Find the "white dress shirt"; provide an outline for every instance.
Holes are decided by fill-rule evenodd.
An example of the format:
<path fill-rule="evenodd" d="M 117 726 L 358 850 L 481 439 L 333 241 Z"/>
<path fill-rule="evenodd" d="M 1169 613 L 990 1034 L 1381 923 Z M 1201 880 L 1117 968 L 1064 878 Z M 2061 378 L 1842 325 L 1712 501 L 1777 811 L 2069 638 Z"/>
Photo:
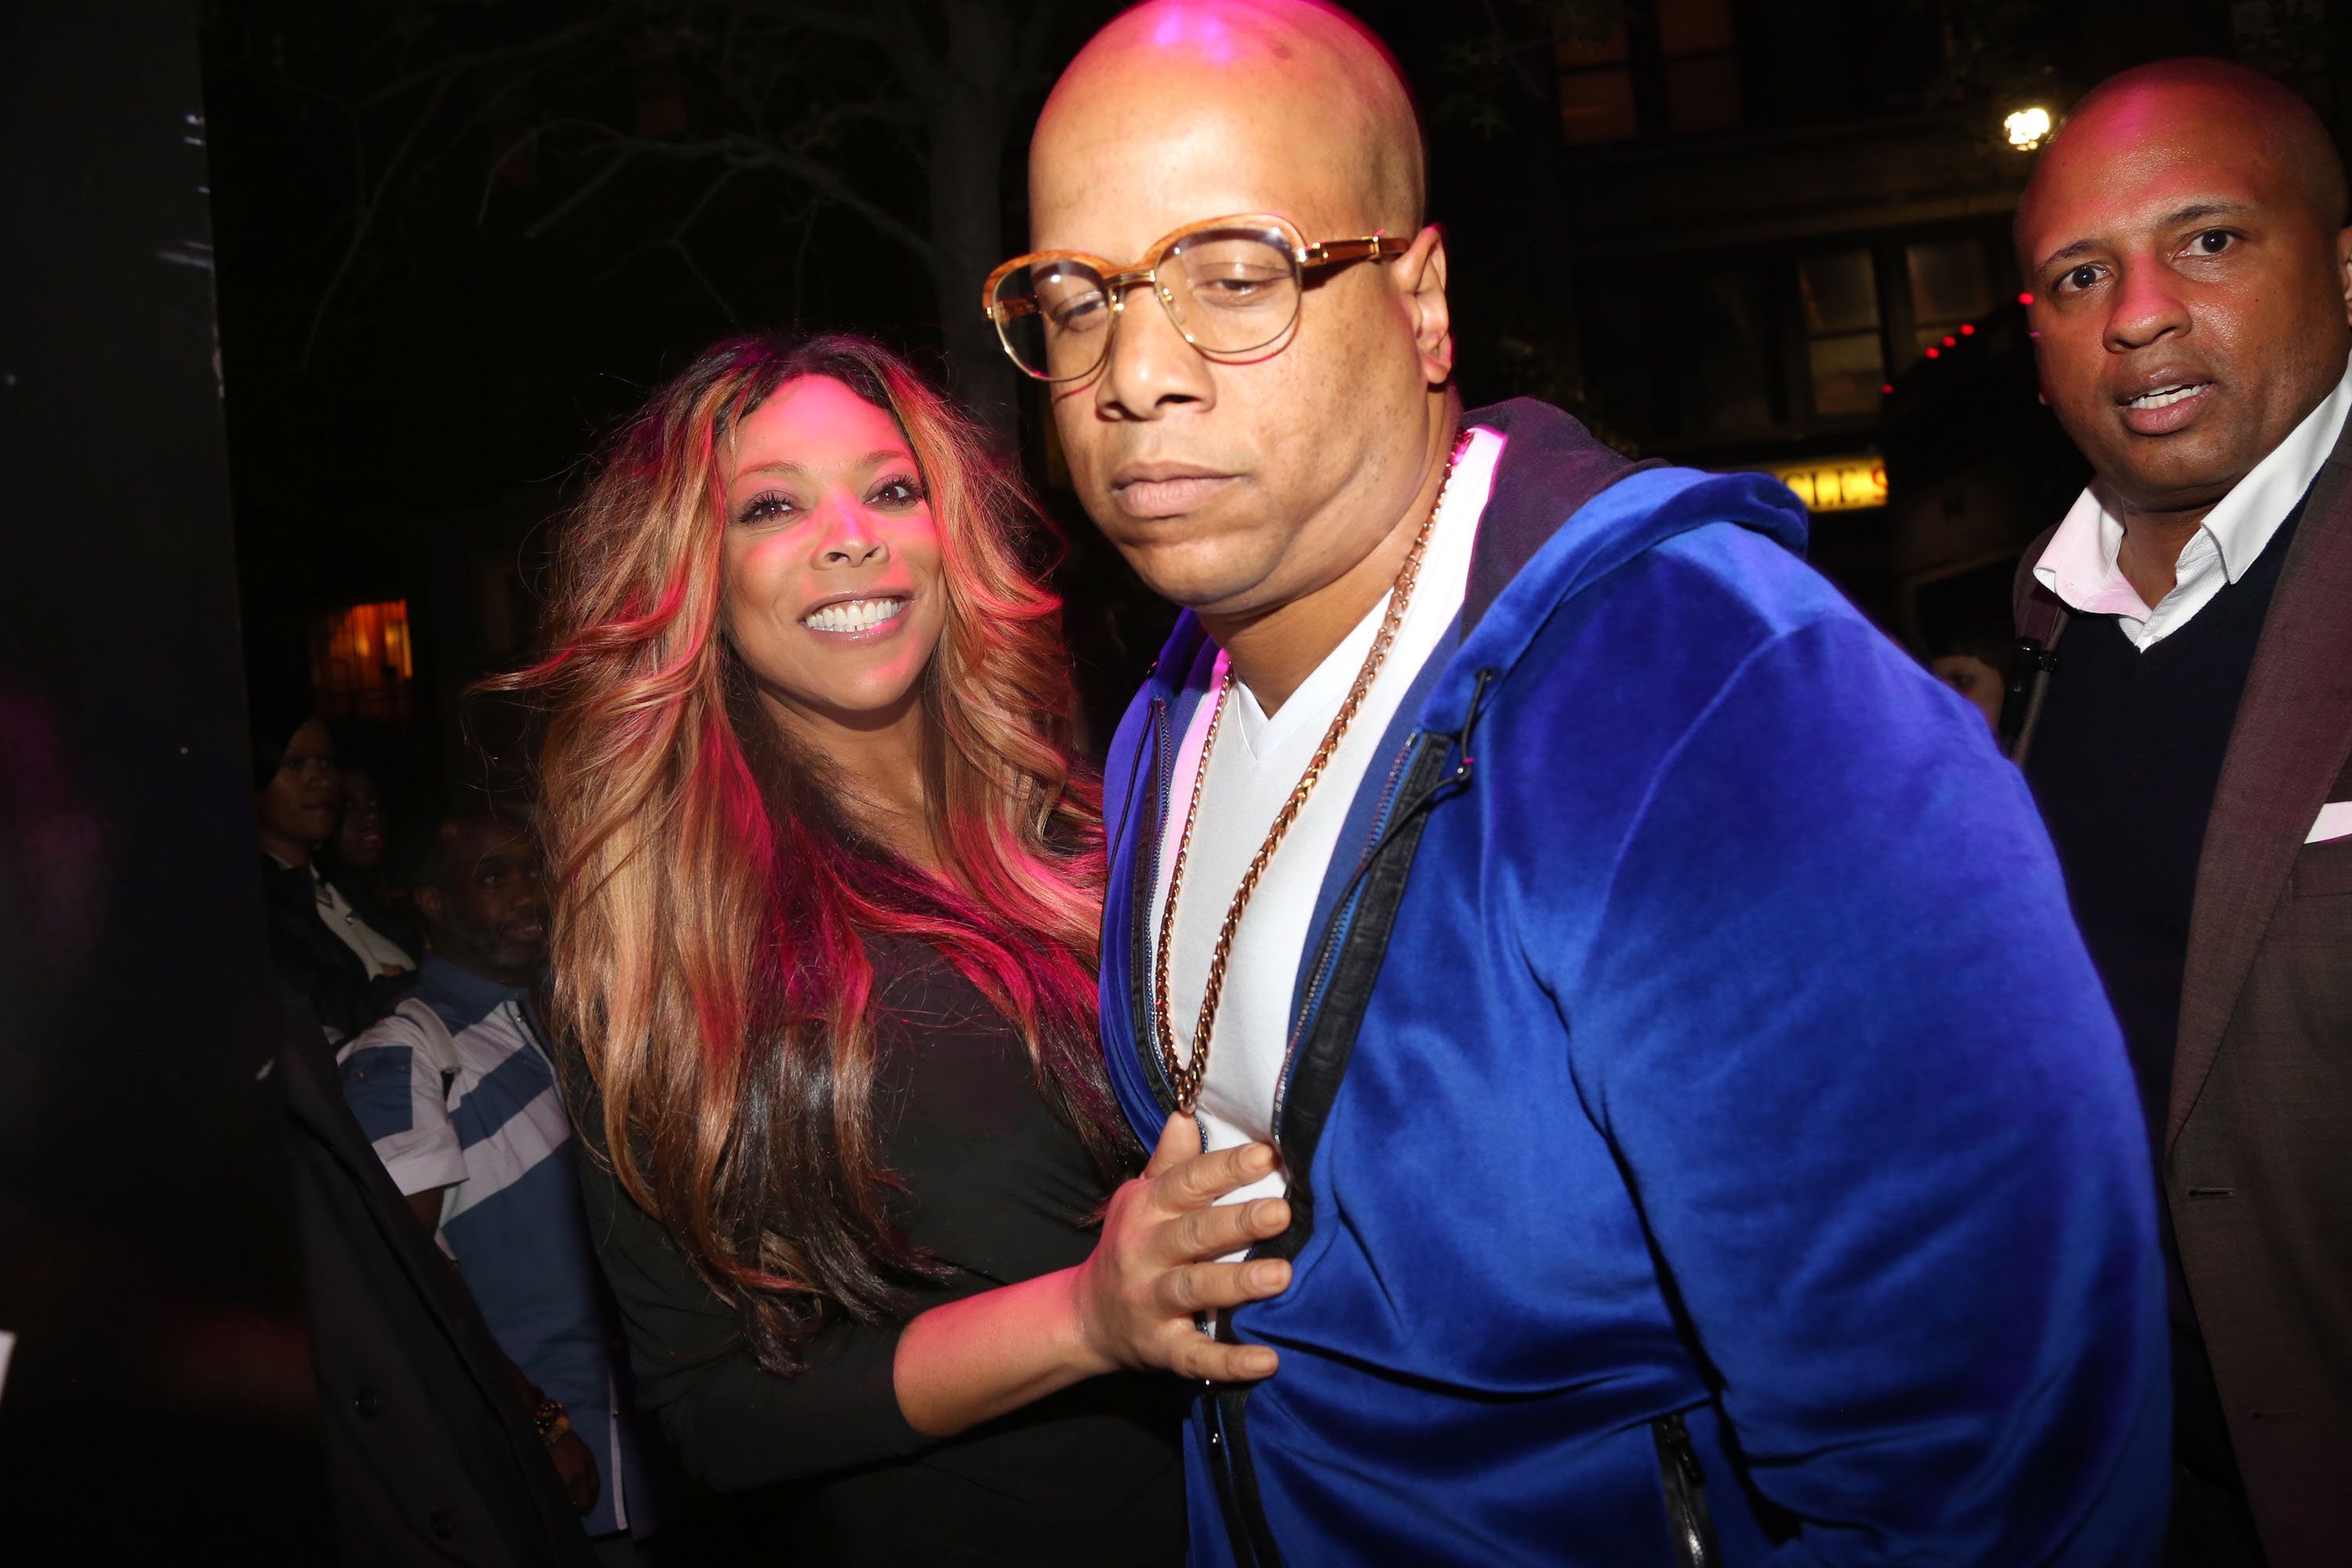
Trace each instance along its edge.
<path fill-rule="evenodd" d="M 1448 483 L 1416 584 L 1390 652 L 1341 743 L 1263 876 L 1236 931 L 1197 1110 L 1208 1149 L 1271 1141 L 1275 1109 L 1293 1020 L 1295 985 L 1316 901 L 1351 803 L 1409 687 L 1454 621 L 1464 603 L 1478 527 L 1505 440 L 1492 430 L 1475 427 Z M 1189 1053 L 1218 933 L 1241 879 L 1355 680 L 1389 605 L 1386 594 L 1271 716 L 1239 679 L 1232 687 L 1201 795 L 1171 942 L 1171 1020 L 1179 1053 Z M 1155 942 L 1213 702 L 1213 686 L 1181 742 L 1160 860 L 1151 938 Z M 1230 1204 L 1283 1193 L 1286 1181 L 1278 1171 L 1221 1199 Z M 1228 662 L 1219 654 L 1215 679 L 1223 681 Z"/>
<path fill-rule="evenodd" d="M 2117 566 L 2125 525 L 2093 483 L 2074 503 L 2033 568 L 2036 578 L 2072 609 L 2085 614 L 2112 614 L 2135 647 L 2142 652 L 2187 623 L 2228 584 L 2236 582 L 2259 556 L 2308 489 L 2336 445 L 2352 405 L 2352 368 L 2323 401 L 2212 508 L 2178 558 L 2175 586 L 2151 609 Z"/>

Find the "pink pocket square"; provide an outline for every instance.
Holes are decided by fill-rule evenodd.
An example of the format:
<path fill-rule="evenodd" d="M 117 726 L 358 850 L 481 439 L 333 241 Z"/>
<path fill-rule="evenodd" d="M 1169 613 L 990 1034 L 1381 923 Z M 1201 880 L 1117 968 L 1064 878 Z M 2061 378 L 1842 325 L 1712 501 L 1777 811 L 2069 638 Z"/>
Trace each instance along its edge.
<path fill-rule="evenodd" d="M 2305 841 L 2308 845 L 2352 836 L 2352 801 L 2328 803 L 2323 805 Z"/>

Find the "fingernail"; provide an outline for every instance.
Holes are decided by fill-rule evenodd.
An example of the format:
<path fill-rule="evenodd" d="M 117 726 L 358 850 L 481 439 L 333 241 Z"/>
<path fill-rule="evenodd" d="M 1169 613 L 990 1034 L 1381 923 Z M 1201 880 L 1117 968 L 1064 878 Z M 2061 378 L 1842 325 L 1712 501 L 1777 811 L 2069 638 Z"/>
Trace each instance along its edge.
<path fill-rule="evenodd" d="M 1271 1373 L 1276 1366 L 1276 1355 L 1270 1351 L 1252 1350 L 1244 1358 L 1245 1369 L 1253 1374 L 1263 1375 Z"/>
<path fill-rule="evenodd" d="M 1286 1285 L 1289 1270 L 1288 1262 L 1277 1260 L 1263 1260 L 1253 1266 L 1252 1281 L 1255 1288 L 1265 1289 L 1278 1289 Z"/>

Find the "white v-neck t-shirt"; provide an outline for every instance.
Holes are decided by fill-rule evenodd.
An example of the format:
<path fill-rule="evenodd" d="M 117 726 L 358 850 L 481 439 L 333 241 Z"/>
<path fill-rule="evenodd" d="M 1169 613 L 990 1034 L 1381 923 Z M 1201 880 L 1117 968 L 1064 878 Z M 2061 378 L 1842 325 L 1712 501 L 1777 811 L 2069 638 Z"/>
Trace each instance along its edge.
<path fill-rule="evenodd" d="M 1351 803 L 1407 690 L 1463 607 L 1480 519 L 1505 441 L 1496 432 L 1475 428 L 1457 462 L 1432 531 L 1417 583 L 1390 653 L 1328 768 L 1269 864 L 1236 930 L 1197 1110 L 1208 1149 L 1272 1141 L 1274 1110 L 1297 1005 L 1294 993 L 1317 900 Z M 1390 604 L 1387 594 L 1273 715 L 1266 715 L 1243 682 L 1234 681 L 1202 791 L 1171 944 L 1170 1015 L 1179 1056 L 1188 1059 L 1217 936 L 1241 879 L 1356 679 Z M 1155 944 L 1206 733 L 1229 663 L 1220 652 L 1208 699 L 1201 702 L 1178 749 L 1149 938 Z M 1280 1170 L 1222 1200 L 1233 1204 L 1283 1193 L 1287 1183 Z"/>

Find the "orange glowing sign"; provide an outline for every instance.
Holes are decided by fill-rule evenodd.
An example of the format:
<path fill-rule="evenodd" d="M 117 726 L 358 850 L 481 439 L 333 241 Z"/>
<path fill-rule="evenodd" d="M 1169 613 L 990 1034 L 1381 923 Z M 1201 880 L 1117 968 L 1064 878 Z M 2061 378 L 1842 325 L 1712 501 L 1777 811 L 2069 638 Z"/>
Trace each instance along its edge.
<path fill-rule="evenodd" d="M 1771 474 L 1787 485 L 1813 513 L 1885 506 L 1889 493 L 1883 458 L 1863 455 L 1758 465 L 1759 470 Z"/>

